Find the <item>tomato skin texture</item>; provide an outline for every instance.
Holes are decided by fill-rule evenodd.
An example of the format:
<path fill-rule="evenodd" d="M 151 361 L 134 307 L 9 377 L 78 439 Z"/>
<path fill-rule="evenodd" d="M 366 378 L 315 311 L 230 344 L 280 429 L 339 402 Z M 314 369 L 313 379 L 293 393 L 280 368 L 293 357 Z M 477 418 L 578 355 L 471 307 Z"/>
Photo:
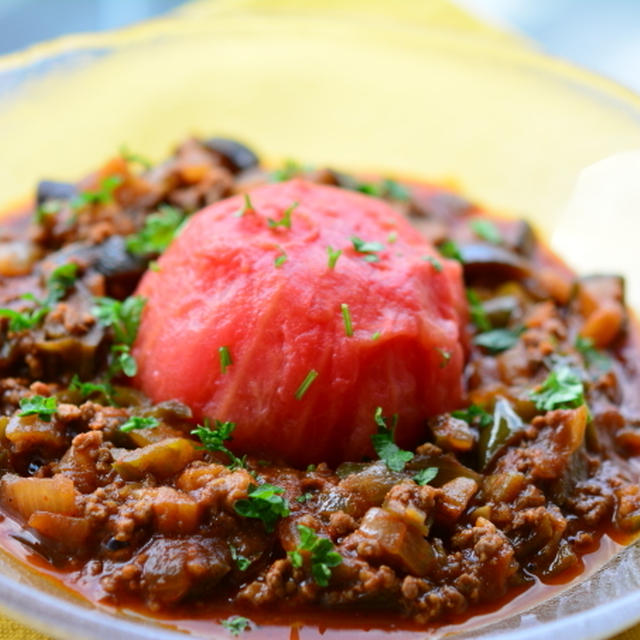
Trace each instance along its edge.
<path fill-rule="evenodd" d="M 386 203 L 365 195 L 295 180 L 258 188 L 250 193 L 254 209 L 239 216 L 244 200 L 238 196 L 216 203 L 195 214 L 159 261 L 159 271 L 147 271 L 135 294 L 148 298 L 133 352 L 139 364 L 135 383 L 156 402 L 177 398 L 192 408 L 196 420 L 206 417 L 236 422 L 231 449 L 297 465 L 326 461 L 333 464 L 373 455 L 369 436 L 375 432 L 374 411 L 380 405 L 385 415 L 399 414 L 396 441 L 402 446 L 413 446 L 426 439 L 424 418 L 458 407 L 462 400 L 466 309 L 460 264 L 439 257 L 433 246 Z M 369 262 L 352 247 L 351 236 L 384 244 L 378 262 Z M 269 227 L 268 218 L 278 221 L 294 202 L 290 226 Z M 301 398 L 295 395 L 310 370 L 319 373 Z M 346 336 L 341 304 L 348 305 L 354 334 Z M 226 346 L 233 362 L 222 373 L 218 348 Z M 332 270 L 328 265 L 327 246 L 343 251 Z M 435 256 L 442 266 L 440 272 L 424 256 Z M 275 259 L 284 254 L 288 258 L 276 268 Z M 396 241 L 387 242 L 391 232 Z"/>

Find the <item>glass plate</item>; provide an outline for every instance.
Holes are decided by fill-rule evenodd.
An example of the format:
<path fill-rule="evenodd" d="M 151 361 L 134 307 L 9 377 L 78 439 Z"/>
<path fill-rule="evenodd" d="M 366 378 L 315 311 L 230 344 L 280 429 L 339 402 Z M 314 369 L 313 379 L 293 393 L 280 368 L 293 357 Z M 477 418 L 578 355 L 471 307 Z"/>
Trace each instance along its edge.
<path fill-rule="evenodd" d="M 75 35 L 0 59 L 0 209 L 23 201 L 39 178 L 74 179 L 115 152 L 121 144 L 157 160 L 187 134 L 222 135 L 243 139 L 274 163 L 290 157 L 318 164 L 443 180 L 492 208 L 529 218 L 550 237 L 562 221 L 561 215 L 580 169 L 610 155 L 640 147 L 640 98 L 611 82 L 541 55 L 516 39 L 478 23 L 441 0 L 419 3 L 408 0 L 317 0 L 297 1 L 222 0 L 193 4 L 177 14 L 116 33 Z M 599 571 L 562 587 L 553 598 L 525 611 L 526 602 L 514 601 L 506 619 L 484 618 L 482 631 L 466 631 L 467 637 L 547 638 L 556 633 L 575 638 L 604 638 L 640 620 L 639 548 L 631 545 Z M 59 638 L 179 639 L 185 636 L 124 613 L 99 611 L 0 553 L 0 608 L 10 615 Z M 603 252 L 597 267 L 617 268 L 616 249 L 632 252 L 634 233 L 626 227 L 609 253 Z M 587 225 L 573 225 L 568 244 L 603 244 Z M 633 292 L 640 281 L 640 263 L 627 269 Z M 209 637 L 228 637 L 213 630 Z M 461 633 L 448 627 L 439 633 Z"/>

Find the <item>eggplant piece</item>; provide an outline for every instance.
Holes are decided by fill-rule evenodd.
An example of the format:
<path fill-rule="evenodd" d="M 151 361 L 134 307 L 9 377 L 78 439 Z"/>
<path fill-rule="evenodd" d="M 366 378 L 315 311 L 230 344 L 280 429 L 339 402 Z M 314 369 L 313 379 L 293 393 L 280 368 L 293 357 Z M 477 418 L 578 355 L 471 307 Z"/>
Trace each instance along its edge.
<path fill-rule="evenodd" d="M 453 193 L 444 192 L 432 194 L 425 194 L 418 191 L 413 191 L 411 198 L 409 216 L 415 218 L 424 218 L 442 221 L 448 224 L 457 218 L 465 215 L 475 208 L 475 205 L 461 196 Z"/>
<path fill-rule="evenodd" d="M 510 249 L 527 258 L 532 256 L 537 245 L 537 238 L 535 232 L 530 224 L 525 220 L 517 220 L 506 235 L 507 244 Z"/>
<path fill-rule="evenodd" d="M 519 434 L 523 432 L 525 426 L 521 418 L 513 409 L 510 404 L 505 398 L 498 397 L 495 404 L 493 424 L 482 429 L 479 434 L 478 451 L 479 465 L 482 470 L 486 469 L 490 464 L 497 453 L 505 446 L 513 441 Z"/>
<path fill-rule="evenodd" d="M 459 245 L 459 251 L 462 258 L 465 278 L 472 279 L 481 279 L 494 282 L 508 280 L 520 280 L 534 276 L 530 263 L 508 249 L 494 245 L 481 243 Z"/>
<path fill-rule="evenodd" d="M 77 192 L 75 184 L 47 180 L 43 180 L 38 183 L 37 187 L 36 198 L 38 207 L 48 200 L 68 200 L 74 197 Z"/>
<path fill-rule="evenodd" d="M 509 295 L 505 295 L 488 299 L 483 302 L 483 308 L 493 328 L 505 328 L 511 319 L 520 315 L 520 302 L 516 296 Z"/>
<path fill-rule="evenodd" d="M 239 142 L 234 140 L 220 137 L 214 137 L 207 140 L 203 141 L 203 145 L 209 150 L 220 156 L 224 163 L 233 173 L 238 173 L 259 166 L 259 158 L 251 149 Z"/>

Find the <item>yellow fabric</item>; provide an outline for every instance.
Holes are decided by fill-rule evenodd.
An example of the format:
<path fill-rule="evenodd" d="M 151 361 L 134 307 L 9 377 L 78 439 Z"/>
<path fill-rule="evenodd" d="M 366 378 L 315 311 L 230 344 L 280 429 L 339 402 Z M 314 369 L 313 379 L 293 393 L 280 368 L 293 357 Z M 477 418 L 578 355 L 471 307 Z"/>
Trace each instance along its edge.
<path fill-rule="evenodd" d="M 394 9 L 394 19 L 410 18 L 414 24 L 423 24 L 426 28 L 461 31 L 486 38 L 487 43 L 498 43 L 504 46 L 512 46 L 515 57 L 528 46 L 522 39 L 480 22 L 446 0 L 417 1 L 397 4 Z M 297 0 L 199 0 L 178 11 L 177 16 L 205 18 L 229 11 L 239 6 L 263 12 L 284 7 L 295 9 L 302 14 L 313 10 L 319 3 L 313 0 L 302 3 Z M 128 41 L 159 24 L 177 19 L 171 17 L 153 21 L 114 33 L 90 35 L 79 34 L 62 39 L 64 44 L 71 47 L 89 42 L 107 46 Z M 324 11 L 328 7 L 338 16 L 357 13 L 364 15 L 388 15 L 390 5 L 384 0 L 352 0 L 348 3 L 338 0 L 320 0 Z M 51 52 L 60 50 L 61 41 L 40 44 L 28 51 L 0 58 L 0 70 L 18 66 L 26 61 L 40 58 Z M 45 636 L 0 616 L 0 640 L 47 640 Z M 640 640 L 640 626 L 616 636 L 615 640 Z"/>

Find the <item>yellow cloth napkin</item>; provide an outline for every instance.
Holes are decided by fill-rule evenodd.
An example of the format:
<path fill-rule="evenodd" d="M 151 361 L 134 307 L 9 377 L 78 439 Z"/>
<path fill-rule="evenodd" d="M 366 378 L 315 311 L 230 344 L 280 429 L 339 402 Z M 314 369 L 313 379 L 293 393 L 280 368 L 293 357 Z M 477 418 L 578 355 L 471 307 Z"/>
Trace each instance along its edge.
<path fill-rule="evenodd" d="M 411 21 L 415 18 L 432 28 L 454 29 L 482 35 L 495 41 L 509 42 L 515 47 L 525 47 L 526 43 L 516 36 L 500 31 L 477 20 L 446 0 L 427 0 L 429 1 L 400 3 L 393 9 L 401 13 L 393 17 L 398 18 L 405 14 Z M 311 11 L 315 2 L 301 3 L 297 0 L 200 0 L 189 5 L 168 20 L 204 18 L 211 12 L 230 10 L 238 6 L 244 9 L 264 9 L 266 4 L 271 9 L 280 7 Z M 0 640 L 47 640 L 47 637 L 0 615 Z M 388 5 L 370 0 L 350 0 L 348 7 L 349 13 L 358 12 L 388 12 Z M 640 625 L 617 636 L 613 640 L 640 640 Z M 64 39 L 69 45 L 85 43 L 93 37 L 81 35 Z M 140 31 L 153 28 L 154 20 L 125 30 L 122 32 Z M 54 49 L 60 50 L 61 42 L 51 44 Z M 39 47 L 41 52 L 50 46 L 46 43 Z M 31 54 L 26 52 L 25 59 Z"/>

